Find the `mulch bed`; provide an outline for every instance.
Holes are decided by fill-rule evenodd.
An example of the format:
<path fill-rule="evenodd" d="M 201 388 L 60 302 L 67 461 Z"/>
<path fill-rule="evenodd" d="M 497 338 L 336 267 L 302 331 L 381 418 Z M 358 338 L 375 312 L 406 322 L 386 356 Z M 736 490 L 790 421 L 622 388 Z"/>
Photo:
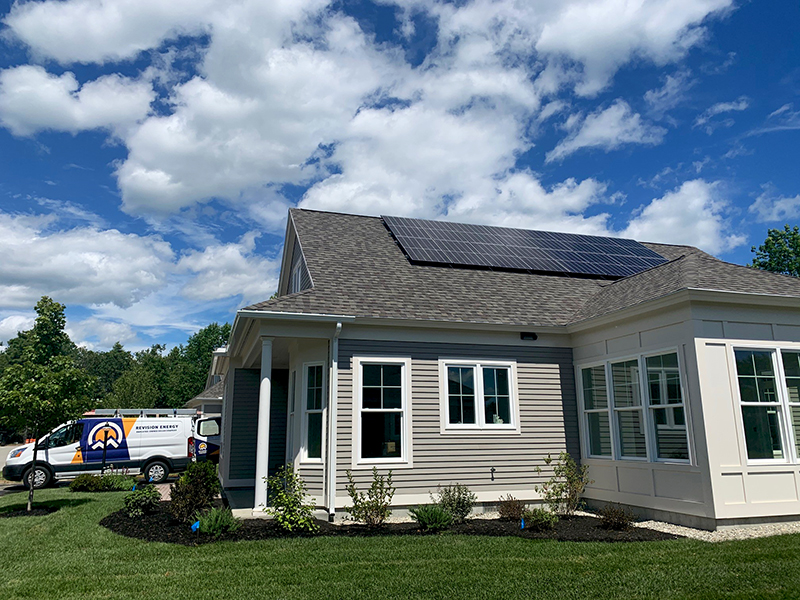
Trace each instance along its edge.
<path fill-rule="evenodd" d="M 33 516 L 45 516 L 53 513 L 59 510 L 61 506 L 34 506 L 30 512 L 26 510 L 26 508 L 12 510 L 8 510 L 0 512 L 0 518 L 28 517 Z"/>
<path fill-rule="evenodd" d="M 173 543 L 193 546 L 221 540 L 240 541 L 295 537 L 285 534 L 274 521 L 263 519 L 245 519 L 238 531 L 215 538 L 209 535 L 192 532 L 189 526 L 173 519 L 166 509 L 168 502 L 162 502 L 157 513 L 138 519 L 131 519 L 122 511 L 114 512 L 100 521 L 101 525 L 118 534 L 147 541 Z M 611 531 L 600 528 L 598 518 L 577 516 L 572 518 L 560 520 L 555 529 L 545 532 L 536 532 L 529 529 L 521 530 L 518 523 L 489 519 L 469 519 L 465 523 L 452 526 L 442 535 L 453 534 L 485 536 L 511 536 L 529 539 L 548 539 L 562 541 L 589 542 L 633 542 L 677 539 L 677 536 L 642 528 L 634 527 L 625 531 Z M 317 536 L 367 537 L 403 535 L 441 535 L 420 531 L 416 523 L 390 523 L 378 528 L 369 528 L 359 524 L 336 525 L 317 520 L 320 530 Z"/>

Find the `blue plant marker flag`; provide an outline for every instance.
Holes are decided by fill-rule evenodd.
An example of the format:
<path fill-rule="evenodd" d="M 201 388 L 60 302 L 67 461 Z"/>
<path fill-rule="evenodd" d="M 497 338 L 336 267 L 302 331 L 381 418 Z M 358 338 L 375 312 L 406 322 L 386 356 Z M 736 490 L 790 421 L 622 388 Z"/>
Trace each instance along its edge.
<path fill-rule="evenodd" d="M 200 523 L 201 522 L 197 521 L 193 524 L 192 524 L 191 528 L 193 532 L 197 532 L 199 529 Z"/>
<path fill-rule="evenodd" d="M 525 525 L 524 518 L 521 518 L 521 527 L 519 528 L 524 529 Z"/>
<path fill-rule="evenodd" d="M 132 489 L 132 491 L 135 491 L 136 489 L 136 485 L 134 482 Z"/>

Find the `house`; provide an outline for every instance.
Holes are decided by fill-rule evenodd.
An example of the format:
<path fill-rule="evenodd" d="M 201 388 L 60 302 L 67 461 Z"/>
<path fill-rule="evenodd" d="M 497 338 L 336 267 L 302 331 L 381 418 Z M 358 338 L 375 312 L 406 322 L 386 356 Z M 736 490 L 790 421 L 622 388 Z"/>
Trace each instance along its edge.
<path fill-rule="evenodd" d="M 198 410 L 202 413 L 208 415 L 221 415 L 224 390 L 224 381 L 220 376 L 218 380 L 212 385 L 196 396 L 185 403 L 183 407 L 189 409 L 193 408 Z"/>
<path fill-rule="evenodd" d="M 692 247 L 386 217 L 370 217 L 294 209 L 289 212 L 278 296 L 238 311 L 227 348 L 214 366 L 225 377 L 221 480 L 232 507 L 258 510 L 267 501 L 263 478 L 287 462 L 295 463 L 317 505 L 333 519 L 347 506 L 346 470 L 365 488 L 373 467 L 394 473 L 396 508 L 425 503 L 437 486 L 457 482 L 470 486 L 482 506 L 492 506 L 506 494 L 536 502 L 535 486 L 550 477 L 544 458 L 566 450 L 588 466 L 593 482 L 584 494 L 589 503 L 620 502 L 642 515 L 707 528 L 800 515 L 800 280 L 726 263 Z"/>

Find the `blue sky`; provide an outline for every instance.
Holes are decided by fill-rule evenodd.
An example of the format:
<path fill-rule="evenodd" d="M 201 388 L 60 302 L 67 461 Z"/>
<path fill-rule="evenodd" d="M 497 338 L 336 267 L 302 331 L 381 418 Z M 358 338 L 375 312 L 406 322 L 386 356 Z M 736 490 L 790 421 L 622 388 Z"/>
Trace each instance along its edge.
<path fill-rule="evenodd" d="M 66 304 L 72 339 L 101 350 L 120 340 L 130 349 L 177 343 L 212 320 L 231 320 L 237 308 L 268 298 L 275 289 L 287 208 L 294 206 L 368 214 L 387 214 L 630 237 L 642 240 L 693 244 L 731 262 L 746 263 L 768 229 L 799 220 L 800 194 L 796 150 L 800 128 L 800 41 L 794 32 L 800 13 L 797 2 L 758 3 L 729 0 L 503 0 L 339 2 L 300 0 L 213 2 L 209 0 L 69 0 L 0 3 L 0 342 L 31 325 L 32 305 L 45 293 Z"/>

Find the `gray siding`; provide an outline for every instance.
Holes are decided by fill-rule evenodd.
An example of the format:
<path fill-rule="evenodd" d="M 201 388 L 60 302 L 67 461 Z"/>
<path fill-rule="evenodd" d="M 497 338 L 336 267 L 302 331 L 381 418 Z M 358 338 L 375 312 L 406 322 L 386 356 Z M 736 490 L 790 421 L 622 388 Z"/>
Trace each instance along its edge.
<path fill-rule="evenodd" d="M 296 238 L 292 252 L 292 259 L 290 264 L 289 277 L 287 289 L 287 294 L 292 292 L 295 276 L 295 268 L 300 263 L 299 276 L 299 285 L 298 292 L 312 287 L 312 283 L 308 269 L 306 265 L 302 250 L 298 241 Z"/>
<path fill-rule="evenodd" d="M 339 370 L 337 444 L 337 496 L 345 495 L 346 469 L 351 468 L 352 450 L 353 375 L 351 357 L 356 356 L 374 356 L 411 357 L 411 400 L 413 468 L 393 470 L 393 477 L 398 494 L 425 494 L 436 489 L 437 485 L 457 482 L 467 485 L 474 491 L 500 495 L 512 491 L 532 491 L 534 485 L 547 479 L 552 471 L 543 463 L 548 454 L 555 456 L 565 449 L 576 458 L 580 457 L 576 400 L 571 348 L 541 348 L 341 340 L 339 347 Z M 476 359 L 515 360 L 517 365 L 520 411 L 521 434 L 495 435 L 466 434 L 442 436 L 440 432 L 439 358 L 454 356 Z M 359 470 L 353 473 L 358 484 L 366 485 L 371 477 L 370 471 Z M 543 475 L 536 475 L 535 466 L 542 466 Z M 496 468 L 493 481 L 490 468 Z"/>
<path fill-rule="evenodd" d="M 301 467 L 298 471 L 300 475 L 305 481 L 307 488 L 307 494 L 315 496 L 323 496 L 324 492 L 324 476 L 325 470 L 321 467 Z"/>
<path fill-rule="evenodd" d="M 287 412 L 288 386 L 288 369 L 273 369 L 272 374 L 270 409 L 269 463 L 268 468 L 269 477 L 273 475 L 285 464 L 286 444 Z"/>
<path fill-rule="evenodd" d="M 231 396 L 232 405 L 229 474 L 229 479 L 251 479 L 255 477 L 255 467 L 256 445 L 259 399 L 260 371 L 252 369 L 234 369 L 233 392 Z"/>

